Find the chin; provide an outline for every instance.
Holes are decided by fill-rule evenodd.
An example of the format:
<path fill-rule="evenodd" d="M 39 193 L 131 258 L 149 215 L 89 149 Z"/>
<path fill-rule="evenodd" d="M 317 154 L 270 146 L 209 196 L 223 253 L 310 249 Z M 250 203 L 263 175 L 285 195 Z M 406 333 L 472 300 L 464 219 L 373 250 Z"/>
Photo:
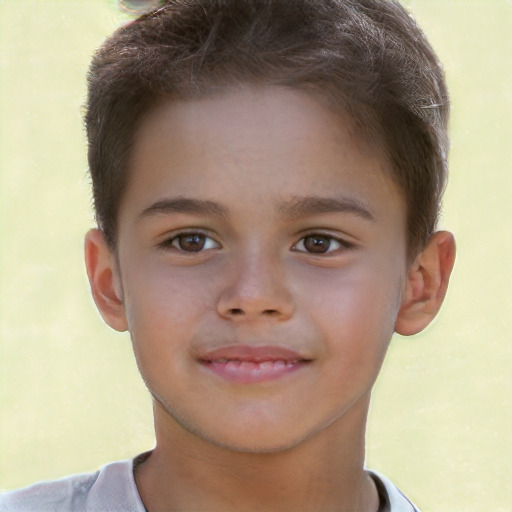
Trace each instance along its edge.
<path fill-rule="evenodd" d="M 226 420 L 222 423 L 216 422 L 214 424 L 202 423 L 200 428 L 197 423 L 172 414 L 174 420 L 181 429 L 207 443 L 229 451 L 250 454 L 271 454 L 290 450 L 299 445 L 312 435 L 308 432 L 300 432 L 298 422 L 293 426 L 285 425 L 281 422 L 274 422 L 261 420 L 257 421 L 246 417 L 244 421 Z"/>
<path fill-rule="evenodd" d="M 262 436 L 260 431 L 257 435 L 243 434 L 235 435 L 231 432 L 229 436 L 212 436 L 198 434 L 206 441 L 223 449 L 244 454 L 271 454 L 283 452 L 291 450 L 302 443 L 308 436 L 305 436 L 294 439 L 284 439 L 282 429 L 281 432 L 268 436 Z"/>

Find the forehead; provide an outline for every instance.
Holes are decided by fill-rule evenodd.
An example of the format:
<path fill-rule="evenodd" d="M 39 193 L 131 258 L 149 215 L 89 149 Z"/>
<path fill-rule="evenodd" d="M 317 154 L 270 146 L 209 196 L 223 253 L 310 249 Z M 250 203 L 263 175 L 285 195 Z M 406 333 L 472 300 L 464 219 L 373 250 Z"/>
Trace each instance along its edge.
<path fill-rule="evenodd" d="M 275 87 L 245 87 L 226 91 L 218 95 L 190 101 L 170 101 L 156 108 L 142 123 L 137 133 L 129 170 L 130 182 L 123 204 L 140 210 L 166 195 L 222 199 L 224 203 L 260 204 L 273 202 L 276 209 L 288 199 L 309 195 L 325 197 L 336 195 L 350 196 L 362 203 L 384 203 L 391 196 L 400 203 L 401 199 L 389 176 L 385 160 L 376 152 L 371 152 L 366 144 L 358 137 L 351 121 L 331 112 L 314 97 L 301 91 Z"/>

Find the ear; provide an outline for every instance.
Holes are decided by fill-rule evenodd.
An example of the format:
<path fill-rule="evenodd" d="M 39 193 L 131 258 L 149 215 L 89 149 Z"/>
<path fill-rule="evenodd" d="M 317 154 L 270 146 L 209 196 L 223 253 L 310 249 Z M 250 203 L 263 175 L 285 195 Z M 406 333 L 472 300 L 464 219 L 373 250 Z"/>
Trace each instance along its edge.
<path fill-rule="evenodd" d="M 115 256 L 108 245 L 102 232 L 98 229 L 92 229 L 87 234 L 85 238 L 85 260 L 87 273 L 91 288 L 92 295 L 98 309 L 105 322 L 111 327 L 118 331 L 126 331 L 128 327 L 124 308 L 121 282 L 118 267 Z"/>
<path fill-rule="evenodd" d="M 395 325 L 395 332 L 404 335 L 412 335 L 421 331 L 431 322 L 438 312 L 445 297 L 449 280 L 455 260 L 455 242 L 452 234 L 445 231 L 435 232 L 425 247 L 416 258 L 408 271 L 407 280 L 400 308 Z"/>

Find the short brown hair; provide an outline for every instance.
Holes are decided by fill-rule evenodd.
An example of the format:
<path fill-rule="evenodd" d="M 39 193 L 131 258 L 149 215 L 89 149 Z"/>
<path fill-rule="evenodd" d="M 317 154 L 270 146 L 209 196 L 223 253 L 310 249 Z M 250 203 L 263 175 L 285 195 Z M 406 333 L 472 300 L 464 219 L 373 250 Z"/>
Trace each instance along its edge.
<path fill-rule="evenodd" d="M 430 45 L 412 18 L 399 3 L 393 0 L 169 0 L 160 9 L 118 29 L 95 54 L 88 74 L 89 92 L 85 119 L 89 146 L 88 156 L 97 221 L 111 247 L 116 246 L 116 218 L 119 204 L 129 178 L 127 169 L 136 131 L 143 117 L 163 102 L 175 99 L 191 99 L 214 94 L 230 86 L 242 84 L 280 85 L 308 91 L 322 97 L 351 117 L 366 140 L 382 151 L 390 165 L 392 177 L 403 193 L 407 206 L 409 253 L 419 250 L 436 228 L 446 177 L 448 142 L 447 132 L 449 101 L 442 69 Z"/>

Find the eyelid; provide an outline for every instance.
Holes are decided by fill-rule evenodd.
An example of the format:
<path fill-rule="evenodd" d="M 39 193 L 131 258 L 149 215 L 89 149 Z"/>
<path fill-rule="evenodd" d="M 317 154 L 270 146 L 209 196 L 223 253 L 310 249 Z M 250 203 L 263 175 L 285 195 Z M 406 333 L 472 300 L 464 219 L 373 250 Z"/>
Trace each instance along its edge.
<path fill-rule="evenodd" d="M 171 248 L 181 253 L 187 254 L 188 252 L 174 246 L 173 242 L 181 236 L 194 235 L 200 235 L 213 241 L 216 245 L 216 247 L 211 247 L 194 252 L 190 250 L 190 254 L 195 254 L 207 251 L 213 249 L 221 248 L 222 246 L 216 238 L 215 234 L 211 233 L 210 231 L 198 228 L 187 228 L 183 229 L 179 229 L 165 234 L 162 238 L 163 238 L 157 245 L 158 249 L 167 250 Z"/>
<path fill-rule="evenodd" d="M 356 243 L 348 240 L 344 237 L 339 235 L 333 235 L 332 233 L 328 233 L 322 230 L 312 230 L 303 234 L 297 242 L 292 246 L 292 250 L 294 250 L 301 253 L 310 254 L 318 256 L 329 255 L 338 251 L 348 251 L 353 249 L 356 247 Z M 340 245 L 334 249 L 329 248 L 326 252 L 322 253 L 317 253 L 309 252 L 305 250 L 298 250 L 297 247 L 300 243 L 304 244 L 304 239 L 313 236 L 324 237 Z"/>

